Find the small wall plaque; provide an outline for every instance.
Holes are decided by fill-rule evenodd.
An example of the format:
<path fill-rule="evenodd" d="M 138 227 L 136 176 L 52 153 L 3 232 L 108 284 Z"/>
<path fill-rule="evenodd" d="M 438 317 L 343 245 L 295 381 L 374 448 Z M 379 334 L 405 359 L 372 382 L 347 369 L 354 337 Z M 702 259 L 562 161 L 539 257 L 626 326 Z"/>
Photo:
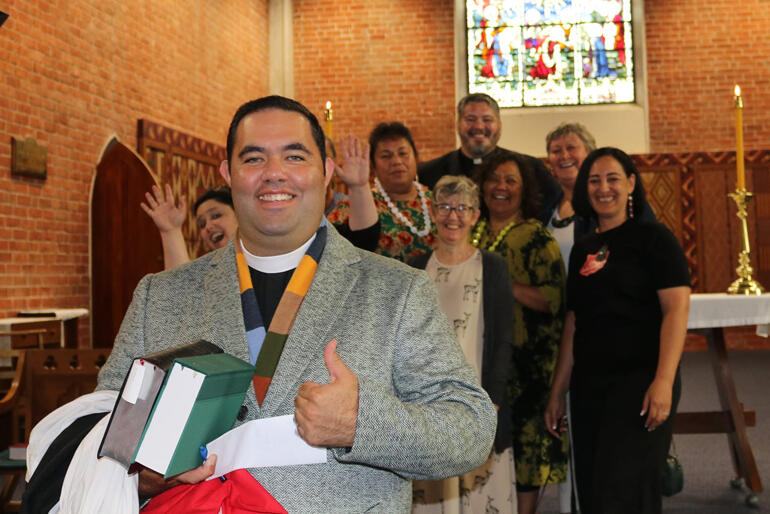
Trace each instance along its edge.
<path fill-rule="evenodd" d="M 45 180 L 47 176 L 47 147 L 38 144 L 34 138 L 30 137 L 23 141 L 11 137 L 12 152 L 11 171 L 12 176 L 24 176 L 38 179 Z"/>

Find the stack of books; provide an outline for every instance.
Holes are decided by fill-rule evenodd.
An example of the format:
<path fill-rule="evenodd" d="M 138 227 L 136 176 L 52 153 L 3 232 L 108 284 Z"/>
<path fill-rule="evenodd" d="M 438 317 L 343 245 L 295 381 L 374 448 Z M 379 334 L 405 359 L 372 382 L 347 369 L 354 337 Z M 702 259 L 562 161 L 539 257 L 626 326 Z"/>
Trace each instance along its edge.
<path fill-rule="evenodd" d="M 135 359 L 124 381 L 97 456 L 112 458 L 126 467 L 129 473 L 136 472 L 143 466 L 169 477 L 200 466 L 204 461 L 200 448 L 232 428 L 254 374 L 254 366 L 222 351 L 219 347 L 203 340 Z"/>

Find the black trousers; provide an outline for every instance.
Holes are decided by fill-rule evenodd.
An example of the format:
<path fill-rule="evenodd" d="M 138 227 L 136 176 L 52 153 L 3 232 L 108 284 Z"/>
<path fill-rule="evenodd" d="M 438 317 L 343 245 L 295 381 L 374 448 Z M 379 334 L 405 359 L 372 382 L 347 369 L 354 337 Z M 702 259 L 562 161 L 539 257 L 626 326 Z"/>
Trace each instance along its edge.
<path fill-rule="evenodd" d="M 660 514 L 662 509 L 661 490 L 661 477 L 663 466 L 671 441 L 674 419 L 681 392 L 681 378 L 678 370 L 673 388 L 670 417 L 654 431 L 649 432 L 643 427 L 647 414 L 640 416 L 644 396 L 654 376 L 654 371 L 639 371 L 611 377 L 603 377 L 592 374 L 574 376 L 570 392 L 575 475 L 579 502 L 582 514 Z"/>

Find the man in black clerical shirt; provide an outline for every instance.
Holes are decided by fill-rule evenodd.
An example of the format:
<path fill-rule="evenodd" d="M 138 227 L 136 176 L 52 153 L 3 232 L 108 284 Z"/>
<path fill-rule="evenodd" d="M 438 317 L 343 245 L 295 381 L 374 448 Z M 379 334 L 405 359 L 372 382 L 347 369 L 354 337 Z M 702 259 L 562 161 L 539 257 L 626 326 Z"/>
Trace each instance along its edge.
<path fill-rule="evenodd" d="M 438 179 L 447 174 L 468 176 L 472 178 L 477 167 L 498 147 L 502 126 L 498 104 L 492 97 L 483 93 L 472 93 L 461 99 L 457 107 L 457 131 L 461 141 L 461 147 L 433 160 L 418 165 L 418 180 L 432 190 Z M 530 163 L 535 172 L 542 196 L 541 203 L 543 214 L 538 217 L 543 223 L 547 222 L 560 191 L 559 186 L 541 160 L 530 156 L 525 156 Z"/>

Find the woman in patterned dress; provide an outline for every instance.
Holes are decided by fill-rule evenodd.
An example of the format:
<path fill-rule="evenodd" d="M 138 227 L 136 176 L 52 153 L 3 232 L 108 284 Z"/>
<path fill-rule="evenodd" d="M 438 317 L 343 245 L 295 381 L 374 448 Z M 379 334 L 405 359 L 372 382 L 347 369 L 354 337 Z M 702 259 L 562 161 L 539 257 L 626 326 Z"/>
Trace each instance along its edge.
<path fill-rule="evenodd" d="M 550 233 L 535 217 L 539 211 L 537 182 L 527 162 L 520 154 L 499 149 L 479 169 L 477 178 L 482 194 L 482 218 L 473 231 L 472 243 L 480 248 L 496 252 L 506 260 L 512 281 L 515 300 L 513 322 L 513 376 L 511 392 L 512 429 L 518 510 L 520 514 L 535 513 L 539 488 L 549 484 L 560 483 L 565 479 L 568 450 L 567 438 L 555 439 L 548 434 L 542 415 L 549 395 L 551 380 L 557 358 L 563 319 L 563 295 L 565 284 L 565 271 L 558 244 Z"/>
<path fill-rule="evenodd" d="M 441 178 L 434 187 L 431 214 L 437 230 L 436 250 L 410 259 L 409 264 L 428 272 L 436 286 L 442 308 L 454 328 L 462 350 L 498 409 L 498 422 L 494 451 L 484 465 L 463 475 L 438 481 L 414 481 L 413 514 L 421 514 L 451 512 L 462 513 L 491 512 L 516 513 L 513 485 L 513 464 L 510 403 L 508 397 L 511 370 L 513 296 L 507 265 L 500 255 L 473 247 L 470 243 L 470 231 L 479 217 L 479 189 L 468 177 L 448 175 Z"/>
<path fill-rule="evenodd" d="M 374 186 L 372 191 L 380 222 L 380 238 L 376 253 L 404 261 L 410 258 L 423 254 L 432 249 L 435 243 L 435 231 L 430 219 L 430 193 L 426 187 L 417 182 L 417 151 L 409 129 L 398 121 L 378 124 L 369 136 L 371 166 L 375 174 Z M 349 202 L 343 199 L 327 217 L 334 225 L 346 223 L 349 216 Z"/>

